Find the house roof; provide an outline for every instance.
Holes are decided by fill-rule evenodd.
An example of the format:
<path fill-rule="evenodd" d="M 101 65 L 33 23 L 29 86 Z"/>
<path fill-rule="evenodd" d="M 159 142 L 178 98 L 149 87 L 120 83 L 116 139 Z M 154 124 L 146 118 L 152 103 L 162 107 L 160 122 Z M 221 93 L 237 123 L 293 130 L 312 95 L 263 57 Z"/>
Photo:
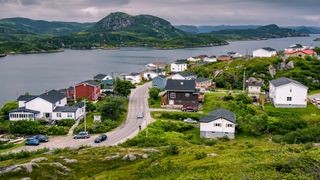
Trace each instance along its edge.
<path fill-rule="evenodd" d="M 49 91 L 40 95 L 39 97 L 49 102 L 54 103 L 55 103 L 60 100 L 66 97 L 64 94 L 56 90 L 52 90 L 50 91 Z"/>
<path fill-rule="evenodd" d="M 248 86 L 252 86 L 261 87 L 262 86 L 262 82 L 258 81 L 249 81 L 248 84 Z"/>
<path fill-rule="evenodd" d="M 309 55 L 314 55 L 315 53 L 315 51 L 310 49 L 306 49 L 308 50 L 285 50 L 285 52 L 283 53 L 288 54 L 294 54 L 299 52 Z"/>
<path fill-rule="evenodd" d="M 20 101 L 29 101 L 34 99 L 40 96 L 36 95 L 22 95 L 20 96 L 19 96 L 17 100 Z"/>
<path fill-rule="evenodd" d="M 93 80 L 86 80 L 88 81 L 84 81 L 78 84 L 79 85 L 85 84 L 93 86 L 99 86 L 101 85 L 97 82 Z"/>
<path fill-rule="evenodd" d="M 272 51 L 276 51 L 276 50 L 270 47 L 265 47 L 261 48 L 261 49 L 271 52 Z"/>
<path fill-rule="evenodd" d="M 200 82 L 211 81 L 211 79 L 207 78 L 196 78 L 196 82 Z"/>
<path fill-rule="evenodd" d="M 290 48 L 303 48 L 303 45 L 299 44 L 294 44 L 290 46 L 288 47 Z"/>
<path fill-rule="evenodd" d="M 35 111 L 33 110 L 27 109 L 24 107 L 20 108 L 14 109 L 10 111 L 9 112 L 9 113 L 22 112 L 26 112 L 36 114 L 41 113 L 39 111 Z"/>
<path fill-rule="evenodd" d="M 183 59 L 179 60 L 177 60 L 173 63 L 178 64 L 187 64 L 187 60 Z"/>
<path fill-rule="evenodd" d="M 54 112 L 75 112 L 79 109 L 78 108 L 77 106 L 70 106 L 72 107 L 68 106 L 60 106 L 56 107 L 53 111 Z"/>
<path fill-rule="evenodd" d="M 236 115 L 232 112 L 228 110 L 221 108 L 216 110 L 212 112 L 211 112 L 206 116 L 200 118 L 200 122 L 202 122 L 206 123 L 214 121 L 221 118 L 225 119 L 233 123 L 236 123 Z"/>
<path fill-rule="evenodd" d="M 193 72 L 188 72 L 184 71 L 184 72 L 177 73 L 184 77 L 196 76 L 197 75 Z"/>
<path fill-rule="evenodd" d="M 139 73 L 132 73 L 128 74 L 128 76 L 137 76 L 141 74 Z"/>
<path fill-rule="evenodd" d="M 195 80 L 178 80 L 168 79 L 167 82 L 165 89 L 165 90 L 170 91 L 186 91 L 195 92 L 195 86 L 196 88 Z"/>
<path fill-rule="evenodd" d="M 282 77 L 281 78 L 273 80 L 270 81 L 271 84 L 276 87 L 282 86 L 290 83 L 293 83 L 307 88 L 306 86 L 299 82 L 288 78 Z"/>
<path fill-rule="evenodd" d="M 108 75 L 104 74 L 98 74 L 95 76 L 94 77 L 95 80 L 102 80 L 103 79 Z"/>

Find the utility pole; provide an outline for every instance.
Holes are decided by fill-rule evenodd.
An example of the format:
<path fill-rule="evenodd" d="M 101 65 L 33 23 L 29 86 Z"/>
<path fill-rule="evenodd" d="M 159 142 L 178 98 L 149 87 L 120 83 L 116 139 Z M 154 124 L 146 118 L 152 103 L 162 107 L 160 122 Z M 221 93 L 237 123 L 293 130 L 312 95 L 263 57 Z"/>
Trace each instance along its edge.
<path fill-rule="evenodd" d="M 86 99 L 83 100 L 84 104 L 84 131 L 87 132 L 86 129 Z"/>
<path fill-rule="evenodd" d="M 246 71 L 245 73 L 246 69 L 244 69 L 243 82 L 243 92 L 245 92 L 245 87 L 246 75 Z"/>

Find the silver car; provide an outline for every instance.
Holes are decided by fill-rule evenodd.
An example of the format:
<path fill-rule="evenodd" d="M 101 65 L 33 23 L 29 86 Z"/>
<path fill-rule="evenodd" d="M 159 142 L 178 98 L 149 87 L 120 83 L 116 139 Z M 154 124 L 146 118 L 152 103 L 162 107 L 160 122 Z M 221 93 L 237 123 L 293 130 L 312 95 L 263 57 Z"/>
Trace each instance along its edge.
<path fill-rule="evenodd" d="M 137 117 L 137 119 L 142 119 L 144 117 L 144 113 L 142 112 L 138 112 Z"/>
<path fill-rule="evenodd" d="M 183 122 L 188 123 L 196 124 L 197 122 L 197 121 L 190 118 L 187 118 L 183 120 Z"/>

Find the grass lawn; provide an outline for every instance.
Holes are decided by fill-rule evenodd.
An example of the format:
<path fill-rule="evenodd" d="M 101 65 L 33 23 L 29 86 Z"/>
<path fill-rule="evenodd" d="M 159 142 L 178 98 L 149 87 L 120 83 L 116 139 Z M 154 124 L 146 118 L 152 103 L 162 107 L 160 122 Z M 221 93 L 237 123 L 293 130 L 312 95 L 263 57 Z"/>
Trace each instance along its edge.
<path fill-rule="evenodd" d="M 13 150 L 20 147 L 24 146 L 24 143 L 20 143 L 18 144 L 14 144 L 14 146 L 9 148 L 4 149 L 0 149 L 0 154 L 3 153 Z"/>
<path fill-rule="evenodd" d="M 155 100 L 149 99 L 151 98 L 148 99 L 149 107 L 152 108 L 161 108 L 161 99 L 159 96 L 159 98 Z"/>
<path fill-rule="evenodd" d="M 320 89 L 318 90 L 314 90 L 309 92 L 308 95 L 320 94 Z"/>

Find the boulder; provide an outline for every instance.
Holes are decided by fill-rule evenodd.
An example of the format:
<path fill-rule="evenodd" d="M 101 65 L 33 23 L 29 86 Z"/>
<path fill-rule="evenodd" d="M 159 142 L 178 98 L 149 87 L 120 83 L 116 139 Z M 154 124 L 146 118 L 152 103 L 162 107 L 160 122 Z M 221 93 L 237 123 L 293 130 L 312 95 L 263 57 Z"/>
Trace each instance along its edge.
<path fill-rule="evenodd" d="M 56 163 L 50 163 L 50 165 L 58 168 L 64 171 L 65 172 L 70 172 L 71 170 L 67 167 L 58 162 L 54 162 Z"/>
<path fill-rule="evenodd" d="M 216 77 L 223 74 L 224 71 L 222 70 L 217 70 L 213 72 L 214 77 Z"/>
<path fill-rule="evenodd" d="M 215 153 L 211 153 L 206 155 L 208 156 L 206 157 L 214 157 L 219 156 Z"/>
<path fill-rule="evenodd" d="M 133 154 L 129 154 L 125 155 L 122 159 L 123 160 L 128 160 L 132 161 L 136 160 L 136 156 Z"/>
<path fill-rule="evenodd" d="M 32 163 L 38 163 L 43 161 L 47 161 L 49 160 L 45 157 L 40 157 L 35 159 L 34 159 L 29 162 Z"/>
<path fill-rule="evenodd" d="M 148 158 L 148 154 L 143 154 L 142 153 L 141 158 L 146 159 Z"/>
<path fill-rule="evenodd" d="M 5 168 L 0 168 L 0 175 L 10 172 L 16 172 L 22 170 L 21 167 L 20 167 L 17 165 L 11 165 L 13 166 L 3 167 Z M 18 169 L 19 168 L 19 170 L 15 170 Z"/>
<path fill-rule="evenodd" d="M 109 161 L 114 160 L 120 158 L 120 155 L 118 154 L 117 154 L 110 156 L 106 157 L 106 160 Z"/>
<path fill-rule="evenodd" d="M 161 152 L 157 149 L 151 148 L 146 148 L 141 150 L 144 152 L 147 153 L 157 153 Z"/>
<path fill-rule="evenodd" d="M 29 177 L 25 177 L 20 180 L 31 180 L 31 178 Z"/>
<path fill-rule="evenodd" d="M 287 70 L 295 68 L 294 67 L 294 63 L 295 62 L 291 61 L 286 64 L 286 68 Z"/>
<path fill-rule="evenodd" d="M 31 163 L 27 163 L 19 165 L 19 166 L 23 168 L 29 173 L 31 173 L 33 171 L 33 167 L 36 166 L 37 167 L 39 166 L 35 163 L 29 162 Z"/>
<path fill-rule="evenodd" d="M 79 160 L 73 159 L 69 159 L 65 158 L 64 161 L 69 164 L 77 163 L 78 161 Z"/>
<path fill-rule="evenodd" d="M 269 72 L 269 74 L 270 74 L 272 78 L 274 78 L 276 74 L 276 70 L 271 63 L 268 68 Z"/>

